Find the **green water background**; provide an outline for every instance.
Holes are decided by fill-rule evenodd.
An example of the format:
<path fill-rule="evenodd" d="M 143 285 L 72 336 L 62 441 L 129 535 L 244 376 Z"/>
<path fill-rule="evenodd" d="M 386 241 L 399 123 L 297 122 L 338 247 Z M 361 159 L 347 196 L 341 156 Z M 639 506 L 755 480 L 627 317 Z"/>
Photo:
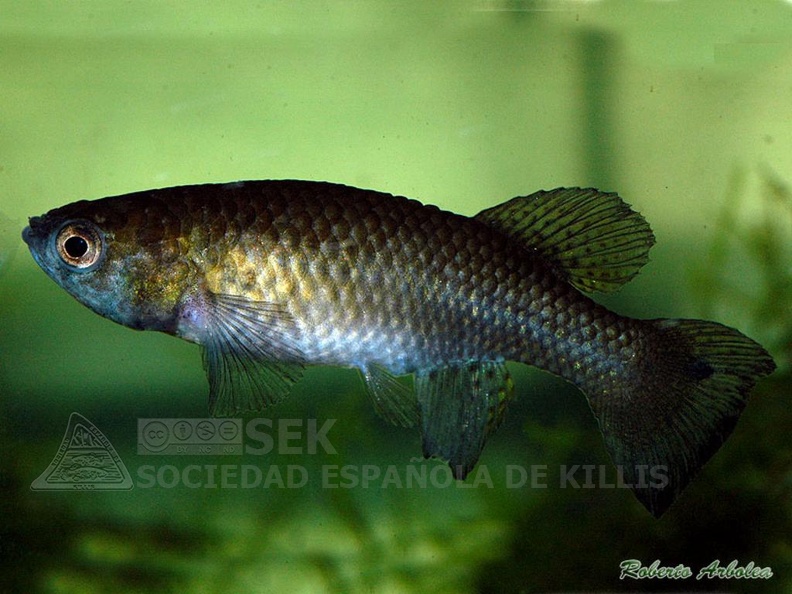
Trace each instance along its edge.
<path fill-rule="evenodd" d="M 530 2 L 496 0 L 463 2 L 0 2 L 0 417 L 2 504 L 0 590 L 64 592 L 243 591 L 317 592 L 683 591 L 780 592 L 792 589 L 792 464 L 790 398 L 792 165 L 792 6 L 784 2 Z M 322 465 L 420 466 L 417 432 L 389 427 L 374 415 L 354 371 L 312 369 L 286 403 L 262 415 L 272 419 L 337 419 L 329 436 L 337 454 L 170 458 L 136 454 L 137 418 L 205 417 L 207 388 L 197 347 L 163 335 L 133 332 L 102 319 L 77 304 L 38 270 L 18 236 L 27 217 L 74 200 L 179 184 L 261 178 L 296 178 L 333 181 L 404 194 L 469 216 L 515 195 L 566 184 L 616 190 L 649 220 L 659 240 L 643 273 L 616 296 L 600 299 L 622 313 L 642 317 L 708 317 L 740 328 L 772 350 L 781 370 L 758 388 L 732 438 L 662 520 L 653 520 L 625 489 L 560 489 L 556 484 L 559 465 L 592 464 L 612 469 L 583 396 L 557 379 L 513 365 L 519 400 L 481 458 L 494 487 L 468 480 L 469 488 L 321 488 Z M 300 489 L 158 488 L 96 493 L 30 491 L 29 487 L 54 457 L 71 411 L 89 418 L 114 445 L 135 480 L 140 466 L 202 464 L 303 465 L 312 482 Z M 618 564 L 628 558 L 699 568 L 716 559 L 773 567 L 772 581 L 620 581 Z M 548 466 L 548 488 L 508 488 L 504 479 L 507 465 Z"/>

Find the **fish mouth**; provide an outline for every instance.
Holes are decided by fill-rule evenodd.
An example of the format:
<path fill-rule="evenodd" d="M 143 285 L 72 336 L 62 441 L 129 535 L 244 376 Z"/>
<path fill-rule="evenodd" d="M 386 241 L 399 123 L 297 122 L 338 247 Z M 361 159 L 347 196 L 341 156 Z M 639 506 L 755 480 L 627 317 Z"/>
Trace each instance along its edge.
<path fill-rule="evenodd" d="M 29 217 L 29 225 L 24 228 L 22 232 L 22 239 L 28 246 L 32 246 L 32 242 L 34 241 L 35 235 L 33 228 L 41 225 L 42 221 L 42 217 Z"/>

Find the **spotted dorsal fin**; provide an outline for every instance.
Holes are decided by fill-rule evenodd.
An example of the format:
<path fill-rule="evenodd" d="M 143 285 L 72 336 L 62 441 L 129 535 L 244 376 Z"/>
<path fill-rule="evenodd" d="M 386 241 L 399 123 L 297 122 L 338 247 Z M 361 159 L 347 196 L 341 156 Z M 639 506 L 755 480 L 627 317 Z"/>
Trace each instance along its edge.
<path fill-rule="evenodd" d="M 475 218 L 494 228 L 538 254 L 549 263 L 573 285 L 584 291 L 613 292 L 630 280 L 648 260 L 648 252 L 654 242 L 654 236 L 647 222 L 617 195 L 590 188 L 558 188 L 550 191 L 540 191 L 528 196 L 517 197 L 502 204 L 480 212 Z"/>

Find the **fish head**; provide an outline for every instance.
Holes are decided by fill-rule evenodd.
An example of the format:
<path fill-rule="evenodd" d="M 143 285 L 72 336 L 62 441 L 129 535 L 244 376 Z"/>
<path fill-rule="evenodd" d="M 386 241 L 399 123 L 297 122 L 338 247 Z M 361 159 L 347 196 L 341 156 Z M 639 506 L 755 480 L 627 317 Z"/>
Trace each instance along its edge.
<path fill-rule="evenodd" d="M 44 215 L 31 218 L 21 235 L 36 262 L 49 277 L 78 301 L 100 315 L 123 325 L 137 329 L 150 329 L 171 332 L 175 321 L 176 307 L 186 285 L 186 266 L 180 252 L 180 223 L 177 216 L 144 199 L 135 201 L 126 196 L 92 201 L 80 201 L 50 211 Z"/>

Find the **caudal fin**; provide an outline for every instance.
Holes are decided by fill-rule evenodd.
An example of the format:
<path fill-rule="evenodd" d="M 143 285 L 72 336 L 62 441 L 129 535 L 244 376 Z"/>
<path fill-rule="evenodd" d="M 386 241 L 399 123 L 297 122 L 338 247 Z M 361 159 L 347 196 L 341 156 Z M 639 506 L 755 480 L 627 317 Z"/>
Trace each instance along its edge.
<path fill-rule="evenodd" d="M 656 517 L 662 515 L 701 468 L 719 448 L 732 431 L 755 383 L 776 368 L 773 360 L 761 346 L 734 329 L 712 322 L 693 320 L 648 320 L 640 323 L 644 346 L 636 355 L 634 368 L 625 380 L 604 390 L 588 389 L 589 403 L 598 420 L 610 456 L 642 504 Z"/>

